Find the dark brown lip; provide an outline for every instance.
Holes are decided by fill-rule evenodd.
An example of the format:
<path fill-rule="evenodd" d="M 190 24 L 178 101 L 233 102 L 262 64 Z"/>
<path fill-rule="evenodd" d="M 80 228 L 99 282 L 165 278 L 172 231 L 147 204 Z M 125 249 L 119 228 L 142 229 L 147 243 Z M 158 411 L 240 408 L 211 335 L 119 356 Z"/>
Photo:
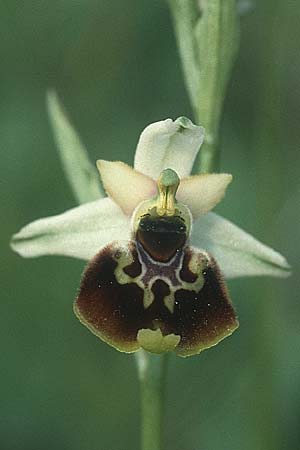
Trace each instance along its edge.
<path fill-rule="evenodd" d="M 113 242 L 99 252 L 88 265 L 83 275 L 79 293 L 74 306 L 75 313 L 83 324 L 104 341 L 121 351 L 132 352 L 141 348 L 137 338 L 139 330 L 144 329 L 156 330 L 158 325 L 164 337 L 172 333 L 181 337 L 174 351 L 180 356 L 190 356 L 210 347 L 231 334 L 239 325 L 222 276 L 214 259 L 206 254 L 187 246 L 183 249 L 179 258 L 167 264 L 147 260 L 147 254 L 142 258 L 137 243 L 133 240 L 122 246 L 117 242 Z M 116 277 L 116 269 L 123 254 L 130 262 L 123 270 L 128 279 L 120 284 Z M 192 273 L 190 261 L 196 255 L 203 259 L 205 266 L 199 273 Z M 204 284 L 197 291 L 191 290 L 186 283 L 193 283 L 197 277 L 204 277 Z M 145 307 L 144 296 L 146 285 L 151 290 L 153 297 L 150 303 Z M 166 307 L 166 299 L 172 294 L 174 309 Z"/>

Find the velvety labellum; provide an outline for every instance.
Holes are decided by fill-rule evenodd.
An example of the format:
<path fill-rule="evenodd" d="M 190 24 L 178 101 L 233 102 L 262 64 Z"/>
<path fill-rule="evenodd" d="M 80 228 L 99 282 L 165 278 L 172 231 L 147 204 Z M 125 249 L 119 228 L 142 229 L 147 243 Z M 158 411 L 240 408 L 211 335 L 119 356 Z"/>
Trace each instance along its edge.
<path fill-rule="evenodd" d="M 123 242 L 115 241 L 101 250 L 88 265 L 83 275 L 79 294 L 74 306 L 75 313 L 84 324 L 95 334 L 103 340 L 121 351 L 132 352 L 142 348 L 155 353 L 173 350 L 180 356 L 187 356 L 195 354 L 216 344 L 235 330 L 238 324 L 226 287 L 215 260 L 205 252 L 186 246 L 175 249 L 175 253 L 166 261 L 155 260 L 147 251 L 141 240 Z M 184 232 L 183 228 L 179 233 Z"/>

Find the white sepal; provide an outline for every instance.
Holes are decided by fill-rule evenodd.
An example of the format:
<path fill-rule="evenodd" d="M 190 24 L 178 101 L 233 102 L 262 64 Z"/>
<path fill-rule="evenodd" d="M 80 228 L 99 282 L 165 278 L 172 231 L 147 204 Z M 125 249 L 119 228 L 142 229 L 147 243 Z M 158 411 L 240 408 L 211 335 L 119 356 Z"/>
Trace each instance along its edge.
<path fill-rule="evenodd" d="M 119 207 L 109 199 L 105 198 L 76 207 L 58 215 L 37 220 L 22 228 L 18 233 L 13 236 L 11 243 L 11 248 L 24 257 L 35 257 L 45 255 L 63 255 L 88 260 L 92 257 L 104 246 L 114 240 L 127 240 L 130 236 L 130 223 L 129 218 L 125 216 Z"/>
<path fill-rule="evenodd" d="M 287 277 L 290 273 L 290 267 L 286 260 L 282 255 L 271 248 L 265 245 L 240 228 L 224 218 L 214 213 L 210 212 L 197 220 L 194 223 L 191 241 L 194 246 L 207 250 L 217 261 L 226 279 L 248 276 L 255 276 L 264 275 L 276 277 Z"/>
<path fill-rule="evenodd" d="M 190 175 L 194 161 L 202 143 L 204 138 L 204 128 L 195 125 L 188 119 L 184 117 L 180 117 L 174 121 L 168 119 L 150 124 L 142 132 L 136 149 L 134 165 L 135 169 L 157 180 L 162 170 L 167 168 L 171 168 L 177 172 L 180 178 Z"/>

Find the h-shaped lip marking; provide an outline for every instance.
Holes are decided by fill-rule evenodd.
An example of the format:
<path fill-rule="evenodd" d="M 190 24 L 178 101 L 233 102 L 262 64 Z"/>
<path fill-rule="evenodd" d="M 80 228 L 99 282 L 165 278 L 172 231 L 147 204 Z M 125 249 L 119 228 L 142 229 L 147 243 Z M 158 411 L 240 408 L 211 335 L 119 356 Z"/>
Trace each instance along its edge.
<path fill-rule="evenodd" d="M 148 308 L 154 301 L 154 295 L 152 291 L 152 287 L 156 280 L 163 280 L 168 286 L 170 290 L 170 294 L 164 298 L 164 303 L 171 313 L 174 311 L 174 295 L 172 295 L 175 290 L 182 285 L 179 276 L 179 272 L 181 268 L 184 254 L 182 250 L 178 251 L 171 260 L 165 263 L 155 261 L 148 254 L 138 242 L 136 245 L 141 264 L 143 269 L 139 279 L 144 286 L 144 309 Z"/>
<path fill-rule="evenodd" d="M 178 251 L 170 261 L 164 263 L 153 260 L 138 242 L 135 242 L 137 253 L 141 264 L 142 270 L 141 274 L 133 278 L 128 275 L 124 272 L 124 268 L 134 261 L 131 254 L 127 251 L 123 258 L 118 259 L 118 265 L 115 270 L 116 279 L 120 284 L 135 283 L 142 289 L 144 294 L 143 299 L 143 304 L 145 309 L 151 306 L 155 298 L 152 289 L 153 284 L 158 280 L 162 280 L 168 285 L 170 292 L 164 299 L 164 304 L 171 313 L 174 313 L 175 299 L 175 294 L 177 290 L 182 289 L 193 291 L 199 291 L 203 286 L 205 281 L 202 272 L 205 266 L 204 262 L 199 260 L 199 255 L 193 254 L 188 268 L 198 277 L 194 282 L 188 282 L 180 280 L 180 269 L 181 271 L 184 255 L 184 249 Z"/>

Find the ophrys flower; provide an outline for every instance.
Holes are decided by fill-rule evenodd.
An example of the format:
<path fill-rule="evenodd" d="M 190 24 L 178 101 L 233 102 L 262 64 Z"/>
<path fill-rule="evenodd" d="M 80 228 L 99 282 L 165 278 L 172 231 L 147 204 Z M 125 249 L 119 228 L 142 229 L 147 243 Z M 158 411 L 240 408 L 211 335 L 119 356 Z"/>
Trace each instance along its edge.
<path fill-rule="evenodd" d="M 109 197 L 85 204 L 57 216 L 39 220 L 23 228 L 13 239 L 12 247 L 23 256 L 39 256 L 45 254 L 60 254 L 87 259 L 93 258 L 84 274 L 79 295 L 75 305 L 75 310 L 80 319 L 98 336 L 120 350 L 130 352 L 142 347 L 150 351 L 159 352 L 174 349 L 181 357 L 196 353 L 217 343 L 237 327 L 237 321 L 218 267 L 227 278 L 255 275 L 286 276 L 289 266 L 281 255 L 262 244 L 233 224 L 210 211 L 223 196 L 231 177 L 227 174 L 205 174 L 189 177 L 195 158 L 203 139 L 203 129 L 192 124 L 188 119 L 180 118 L 174 122 L 170 119 L 152 124 L 145 129 L 140 138 L 135 157 L 135 170 L 123 163 L 102 161 L 98 164 L 106 191 Z"/>

